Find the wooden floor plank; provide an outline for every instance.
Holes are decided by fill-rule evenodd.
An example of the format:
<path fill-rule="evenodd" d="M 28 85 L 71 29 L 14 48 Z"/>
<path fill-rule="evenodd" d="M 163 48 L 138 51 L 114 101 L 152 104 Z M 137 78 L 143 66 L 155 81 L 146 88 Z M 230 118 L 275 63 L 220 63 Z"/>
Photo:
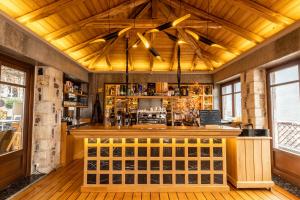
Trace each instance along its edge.
<path fill-rule="evenodd" d="M 142 200 L 150 200 L 150 193 L 148 192 L 144 193 L 142 193 Z"/>
<path fill-rule="evenodd" d="M 188 199 L 185 193 L 183 192 L 177 192 L 178 199 L 181 200 L 188 200 Z"/>
<path fill-rule="evenodd" d="M 160 200 L 169 200 L 169 198 L 168 193 L 164 192 L 163 192 L 161 193 L 160 194 Z"/>
<path fill-rule="evenodd" d="M 155 192 L 153 193 L 151 193 L 151 200 L 159 200 L 160 198 L 159 197 L 159 193 Z"/>
<path fill-rule="evenodd" d="M 236 192 L 245 200 L 255 200 L 255 199 L 251 197 L 243 191 L 241 190 L 237 190 Z"/>
<path fill-rule="evenodd" d="M 203 192 L 204 195 L 207 200 L 215 200 L 214 196 L 209 192 Z"/>
<path fill-rule="evenodd" d="M 231 191 L 230 191 L 229 195 L 231 196 L 236 200 L 246 200 L 235 191 L 233 190 Z"/>
<path fill-rule="evenodd" d="M 125 193 L 123 200 L 132 200 L 133 194 L 132 192 L 127 192 L 129 193 Z"/>
<path fill-rule="evenodd" d="M 97 196 L 95 200 L 104 200 L 107 194 L 108 193 L 102 192 L 101 192 L 97 194 Z"/>
<path fill-rule="evenodd" d="M 141 193 L 140 192 L 136 192 L 134 193 L 133 194 L 133 198 L 131 199 L 136 200 L 141 200 L 142 198 Z"/>
<path fill-rule="evenodd" d="M 299 198 L 292 194 L 280 187 L 276 185 L 275 184 L 272 188 L 272 190 L 276 190 L 278 192 L 282 194 L 291 200 L 300 200 L 300 198 Z"/>
<path fill-rule="evenodd" d="M 300 199 L 276 185 L 272 189 L 271 191 L 264 189 L 237 189 L 230 185 L 230 192 L 186 192 L 188 193 L 180 192 L 173 192 L 165 193 L 167 192 L 157 193 L 159 192 L 149 193 L 137 192 L 133 193 L 127 192 L 125 193 L 120 191 L 116 193 L 112 192 L 106 193 L 107 192 L 81 193 L 80 189 L 83 181 L 82 166 L 83 162 L 81 160 L 73 162 L 69 165 L 63 168 L 61 168 L 51 173 L 47 176 L 13 197 L 12 200 L 67 200 L 65 199 L 73 200 L 300 200 Z"/>
<path fill-rule="evenodd" d="M 189 192 L 187 193 L 186 194 L 186 195 L 188 199 L 189 200 L 197 200 L 197 198 L 194 193 L 190 192 Z"/>
<path fill-rule="evenodd" d="M 62 187 L 53 194 L 52 195 L 49 199 L 50 200 L 55 200 L 57 199 L 67 191 L 76 181 L 82 183 L 82 174 L 77 174 L 79 175 L 74 177 Z"/>
<path fill-rule="evenodd" d="M 80 193 L 79 197 L 75 200 L 85 200 L 89 195 L 89 193 Z"/>
<path fill-rule="evenodd" d="M 225 200 L 223 196 L 218 192 L 212 192 L 212 194 L 216 200 Z"/>
<path fill-rule="evenodd" d="M 258 195 L 252 190 L 245 190 L 246 194 L 249 196 L 250 196 L 255 199 L 259 200 L 263 200 L 264 198 Z"/>
<path fill-rule="evenodd" d="M 224 199 L 229 200 L 235 200 L 230 194 L 230 192 L 221 192 L 220 194 L 222 195 Z"/>
<path fill-rule="evenodd" d="M 87 196 L 86 200 L 95 200 L 98 194 L 99 193 L 94 192 L 96 193 L 89 193 L 88 198 Z"/>
<path fill-rule="evenodd" d="M 115 194 L 117 193 L 112 192 L 108 192 L 105 198 L 105 200 L 114 200 Z"/>
<path fill-rule="evenodd" d="M 114 199 L 115 200 L 123 200 L 124 194 L 126 193 L 122 192 L 119 192 L 115 194 Z"/>
<path fill-rule="evenodd" d="M 178 200 L 178 197 L 176 193 L 174 192 L 170 192 L 169 194 L 168 192 L 169 198 L 171 200 Z"/>
<path fill-rule="evenodd" d="M 73 169 L 74 166 L 79 165 L 77 164 L 81 161 L 75 161 L 66 167 L 59 168 L 59 169 L 50 173 L 47 177 L 40 180 L 39 181 L 15 196 L 13 199 L 18 200 L 28 199 L 36 194 L 43 188 L 49 184 L 49 182 L 51 182 L 57 180 L 61 175 L 66 173 L 66 171 Z"/>
<path fill-rule="evenodd" d="M 283 200 L 289 200 L 291 199 L 281 193 L 274 189 L 271 189 L 271 192 L 278 197 Z"/>

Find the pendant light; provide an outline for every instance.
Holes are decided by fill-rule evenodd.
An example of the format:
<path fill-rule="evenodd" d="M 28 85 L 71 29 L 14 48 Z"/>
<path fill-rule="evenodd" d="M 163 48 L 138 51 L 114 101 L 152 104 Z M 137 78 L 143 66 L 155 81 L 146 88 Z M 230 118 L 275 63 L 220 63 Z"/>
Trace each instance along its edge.
<path fill-rule="evenodd" d="M 129 61 L 128 63 L 129 58 L 128 43 L 128 37 L 126 37 L 126 98 L 128 95 L 128 87 L 129 89 L 128 84 L 129 84 L 128 81 L 129 72 L 128 67 L 129 69 L 128 65 Z"/>
<path fill-rule="evenodd" d="M 161 25 L 155 28 L 148 31 L 146 32 L 149 33 L 162 31 L 169 28 L 177 26 L 178 24 L 187 19 L 192 15 L 190 14 L 186 14 L 188 15 L 185 15 L 177 19 L 172 22 L 168 22 Z"/>
<path fill-rule="evenodd" d="M 132 28 L 132 26 L 125 28 L 119 31 L 117 31 L 110 33 L 106 35 L 101 38 L 95 40 L 89 43 L 92 43 L 90 44 L 95 43 L 104 42 L 108 41 L 112 39 L 114 39 L 122 35 L 126 32 Z"/>
<path fill-rule="evenodd" d="M 194 32 L 190 30 L 186 29 L 185 28 L 185 32 L 190 35 L 196 40 L 201 42 L 209 46 L 220 48 L 226 50 L 226 48 L 218 44 L 217 44 L 211 40 L 205 37 L 201 36 Z"/>
<path fill-rule="evenodd" d="M 157 59 L 161 61 L 163 61 L 163 60 L 160 55 L 158 51 L 153 47 L 152 47 L 147 39 L 139 32 L 137 34 L 139 38 L 144 45 L 146 49 L 148 49 L 149 52 Z"/>
<path fill-rule="evenodd" d="M 186 44 L 186 42 L 184 40 L 180 39 L 176 36 L 165 31 L 163 31 L 168 37 L 170 39 L 173 41 L 178 43 L 179 44 Z"/>
<path fill-rule="evenodd" d="M 179 92 L 180 97 L 181 95 L 181 68 L 180 63 L 181 59 L 180 61 L 181 52 L 180 45 L 178 45 L 177 50 L 178 68 L 177 66 L 177 80 Z"/>

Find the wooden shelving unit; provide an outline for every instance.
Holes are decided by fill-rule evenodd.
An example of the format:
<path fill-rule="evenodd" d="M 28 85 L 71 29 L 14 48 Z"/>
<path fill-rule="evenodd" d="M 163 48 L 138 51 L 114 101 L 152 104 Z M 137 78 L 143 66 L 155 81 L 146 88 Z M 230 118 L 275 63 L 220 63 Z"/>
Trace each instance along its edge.
<path fill-rule="evenodd" d="M 138 99 L 160 99 L 171 102 L 172 108 L 171 107 L 172 113 L 172 120 L 173 118 L 173 113 L 177 113 L 182 112 L 183 108 L 187 109 L 206 110 L 213 110 L 213 94 L 212 96 L 213 84 L 181 84 L 181 88 L 187 90 L 185 96 L 170 96 L 164 95 L 154 96 L 132 95 L 134 89 L 137 90 L 138 84 L 133 83 L 129 85 L 130 91 L 129 96 L 125 97 L 125 93 L 123 90 L 123 95 L 119 95 L 121 86 L 123 86 L 126 84 L 105 84 L 104 103 L 104 123 L 107 124 L 109 116 L 113 107 L 116 114 L 117 110 L 123 110 L 127 107 L 126 106 L 128 102 L 133 110 L 135 105 L 137 110 Z M 177 87 L 177 84 L 173 84 L 169 84 L 169 89 L 173 88 L 174 91 Z"/>

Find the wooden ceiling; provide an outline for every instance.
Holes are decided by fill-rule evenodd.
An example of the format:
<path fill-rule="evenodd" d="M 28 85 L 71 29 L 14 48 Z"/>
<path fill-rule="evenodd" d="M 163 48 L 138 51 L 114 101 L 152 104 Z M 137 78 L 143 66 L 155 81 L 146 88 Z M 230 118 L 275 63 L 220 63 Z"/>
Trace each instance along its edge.
<path fill-rule="evenodd" d="M 129 39 L 130 47 L 137 39 L 137 31 L 142 33 L 163 23 L 173 20 L 186 14 L 191 14 L 191 17 L 177 26 L 166 30 L 167 32 L 177 36 L 188 43 L 181 45 L 181 71 L 191 71 L 196 72 L 216 69 L 236 57 L 300 19 L 300 0 L 294 0 L 0 0 L 0 9 L 65 53 L 91 71 L 99 72 L 106 71 L 125 71 L 125 37 Z M 163 61 L 156 60 L 141 43 L 137 48 L 129 48 L 129 66 L 131 71 L 176 71 L 177 65 L 177 44 L 168 38 L 165 33 L 159 32 L 146 35 L 151 44 L 161 55 Z M 91 43 L 95 40 L 111 32 L 120 30 L 131 25 L 134 26 L 131 30 L 116 39 L 102 43 Z M 220 46 L 211 46 L 198 41 L 187 34 L 185 30 L 191 30 L 211 40 Z"/>

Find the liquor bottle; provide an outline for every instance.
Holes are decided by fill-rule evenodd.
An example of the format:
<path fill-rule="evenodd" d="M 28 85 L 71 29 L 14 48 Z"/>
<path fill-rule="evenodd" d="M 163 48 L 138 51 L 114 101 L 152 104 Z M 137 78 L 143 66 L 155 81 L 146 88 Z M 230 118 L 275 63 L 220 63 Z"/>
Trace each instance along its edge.
<path fill-rule="evenodd" d="M 117 118 L 116 116 L 117 122 L 117 126 L 121 127 L 122 125 L 122 112 L 120 111 L 117 112 Z"/>
<path fill-rule="evenodd" d="M 131 121 L 129 113 L 127 111 L 126 110 L 125 115 L 124 119 L 125 117 L 124 121 L 124 125 L 128 127 L 128 125 L 129 127 L 131 123 L 129 122 Z"/>
<path fill-rule="evenodd" d="M 115 114 L 114 109 L 113 107 L 110 114 L 110 118 L 109 116 L 110 120 L 110 122 L 111 126 L 115 126 Z"/>

